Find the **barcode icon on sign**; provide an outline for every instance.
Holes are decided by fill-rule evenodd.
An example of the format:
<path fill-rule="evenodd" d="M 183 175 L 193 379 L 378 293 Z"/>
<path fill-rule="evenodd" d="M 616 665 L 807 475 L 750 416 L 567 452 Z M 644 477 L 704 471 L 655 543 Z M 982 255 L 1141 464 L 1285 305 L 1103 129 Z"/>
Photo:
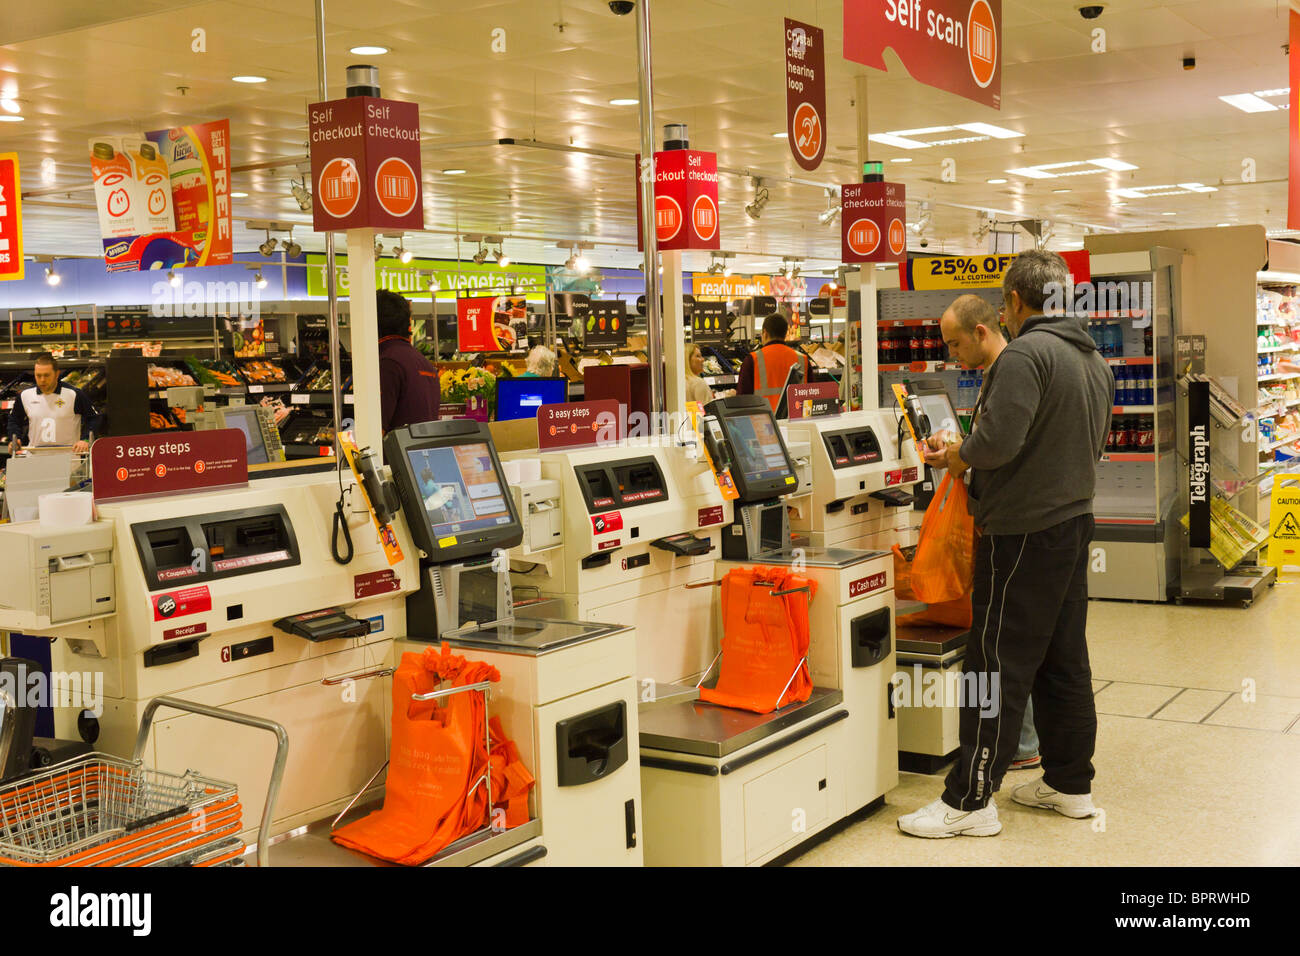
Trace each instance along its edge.
<path fill-rule="evenodd" d="M 332 179 L 326 181 L 326 191 L 329 199 L 341 199 L 350 196 L 351 192 L 350 184 L 336 178 Z"/>
<path fill-rule="evenodd" d="M 993 62 L 993 32 L 986 24 L 974 23 L 971 27 L 971 53 L 974 58 L 986 62 Z"/>
<path fill-rule="evenodd" d="M 700 230 L 706 232 L 712 229 L 716 222 L 716 218 L 712 209 L 702 209 L 697 214 L 697 224 Z"/>
<path fill-rule="evenodd" d="M 668 227 L 674 224 L 675 216 L 671 210 L 662 209 L 657 211 L 657 226 Z"/>
<path fill-rule="evenodd" d="M 382 181 L 383 192 L 385 196 L 394 199 L 408 199 L 412 198 L 410 190 L 411 181 L 405 177 L 393 176 L 383 176 Z"/>

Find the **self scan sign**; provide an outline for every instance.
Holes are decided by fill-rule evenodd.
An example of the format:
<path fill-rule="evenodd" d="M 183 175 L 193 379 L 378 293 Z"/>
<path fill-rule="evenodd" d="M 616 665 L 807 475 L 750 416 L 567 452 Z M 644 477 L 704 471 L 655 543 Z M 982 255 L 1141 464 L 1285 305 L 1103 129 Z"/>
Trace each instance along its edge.
<path fill-rule="evenodd" d="M 655 153 L 655 227 L 659 251 L 694 249 L 699 250 L 720 250 L 717 159 L 716 154 L 689 150 L 672 150 Z M 638 236 L 640 236 L 641 206 L 638 200 Z M 637 167 L 639 171 L 641 158 L 638 154 Z"/>
<path fill-rule="evenodd" d="M 1000 109 L 1002 0 L 844 0 L 844 58 L 885 71 L 884 51 L 891 48 L 911 77 L 927 85 L 956 94 L 995 109 Z"/>
<path fill-rule="evenodd" d="M 897 263 L 906 259 L 906 221 L 905 188 L 902 184 L 877 182 L 847 184 L 841 187 L 842 262 L 847 263 Z"/>

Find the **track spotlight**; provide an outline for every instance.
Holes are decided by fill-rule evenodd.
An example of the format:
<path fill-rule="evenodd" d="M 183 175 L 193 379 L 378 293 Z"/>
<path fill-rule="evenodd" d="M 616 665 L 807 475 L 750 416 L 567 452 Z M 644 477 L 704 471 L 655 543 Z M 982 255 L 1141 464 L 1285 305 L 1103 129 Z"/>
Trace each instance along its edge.
<path fill-rule="evenodd" d="M 256 272 L 254 281 L 258 289 L 264 289 L 267 285 L 267 280 L 260 270 Z"/>
<path fill-rule="evenodd" d="M 745 213 L 756 222 L 761 216 L 770 199 L 770 194 L 766 187 L 762 185 L 762 179 L 755 179 L 755 195 L 753 200 L 745 206 Z"/>
<path fill-rule="evenodd" d="M 825 191 L 827 199 L 828 205 L 827 209 L 818 216 L 818 223 L 824 226 L 829 225 L 838 219 L 841 214 L 841 205 L 838 192 L 834 187 L 828 187 Z"/>
<path fill-rule="evenodd" d="M 495 254 L 495 259 L 498 266 L 502 268 L 508 268 L 511 264 L 510 258 L 504 255 L 501 247 L 499 244 Z"/>
<path fill-rule="evenodd" d="M 302 247 L 294 241 L 292 231 L 290 230 L 289 238 L 282 240 L 281 244 L 288 257 L 295 258 L 302 255 Z"/>
<path fill-rule="evenodd" d="M 374 248 L 374 254 L 376 259 L 380 258 L 383 254 L 384 247 L 381 241 L 376 237 Z"/>
<path fill-rule="evenodd" d="M 588 259 L 580 251 L 574 263 L 574 268 L 580 273 L 587 273 L 590 269 L 590 264 Z"/>
<path fill-rule="evenodd" d="M 169 270 L 168 275 L 168 282 L 173 287 L 179 287 L 182 283 L 182 277 L 173 270 Z"/>
<path fill-rule="evenodd" d="M 268 258 L 273 255 L 277 246 L 277 242 L 269 236 L 269 229 L 266 234 L 266 240 L 257 247 L 263 256 Z"/>
<path fill-rule="evenodd" d="M 301 211 L 306 212 L 312 211 L 312 193 L 305 186 L 305 180 L 301 182 L 293 181 L 291 188 L 291 192 L 294 198 L 297 202 Z"/>
<path fill-rule="evenodd" d="M 46 280 L 49 285 L 56 286 L 60 283 L 61 278 L 55 270 L 53 263 L 45 269 Z"/>
<path fill-rule="evenodd" d="M 399 237 L 398 258 L 402 264 L 409 264 L 413 258 L 413 254 L 404 248 L 404 235 Z"/>

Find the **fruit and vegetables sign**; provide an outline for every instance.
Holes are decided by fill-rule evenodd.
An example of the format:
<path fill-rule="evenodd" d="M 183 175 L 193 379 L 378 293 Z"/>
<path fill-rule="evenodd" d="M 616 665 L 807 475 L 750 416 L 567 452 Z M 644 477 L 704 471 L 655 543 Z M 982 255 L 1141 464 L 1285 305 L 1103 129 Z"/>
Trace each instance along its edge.
<path fill-rule="evenodd" d="M 515 319 L 527 317 L 526 302 L 522 296 L 462 297 L 457 302 L 458 350 L 462 352 L 488 352 L 513 350 L 516 346 L 516 339 L 512 324 Z"/>
<path fill-rule="evenodd" d="M 627 304 L 620 300 L 597 301 L 590 302 L 590 309 L 584 321 L 584 346 L 589 348 L 616 349 L 625 347 L 627 342 Z"/>

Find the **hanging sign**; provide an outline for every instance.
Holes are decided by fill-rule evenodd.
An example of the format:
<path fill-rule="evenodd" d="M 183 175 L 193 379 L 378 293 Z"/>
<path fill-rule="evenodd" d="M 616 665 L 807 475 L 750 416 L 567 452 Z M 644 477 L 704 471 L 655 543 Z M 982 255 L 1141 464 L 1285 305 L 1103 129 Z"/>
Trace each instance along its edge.
<path fill-rule="evenodd" d="M 231 166 L 229 120 L 151 131 L 144 137 L 96 136 L 89 140 L 91 170 L 106 268 L 109 273 L 229 264 L 233 261 L 230 183 Z"/>
<path fill-rule="evenodd" d="M 361 228 L 416 230 L 424 229 L 421 187 L 420 126 L 418 105 L 362 95 L 310 105 L 308 112 L 313 206 L 313 227 L 317 232 Z"/>
<path fill-rule="evenodd" d="M 21 194 L 17 153 L 0 153 L 0 280 L 21 280 L 24 276 L 24 264 L 22 239 Z"/>
<path fill-rule="evenodd" d="M 884 50 L 891 49 L 914 80 L 1000 110 L 1002 0 L 844 0 L 844 58 L 885 71 Z"/>
<path fill-rule="evenodd" d="M 982 256 L 956 256 L 913 258 L 899 265 L 900 289 L 905 290 L 927 291 L 955 289 L 996 288 L 1001 286 L 1005 273 L 1018 254 L 991 254 Z M 1059 253 L 1065 261 L 1076 285 L 1091 282 L 1090 255 L 1085 249 Z"/>
<path fill-rule="evenodd" d="M 795 160 L 805 170 L 814 171 L 822 163 L 827 143 L 826 117 L 824 34 L 820 28 L 787 18 L 784 22 L 787 120 L 788 143 Z"/>
<path fill-rule="evenodd" d="M 702 250 L 716 250 L 721 249 L 718 206 L 717 154 L 690 150 L 670 150 L 655 153 L 655 223 L 658 248 L 661 252 L 691 249 Z M 640 154 L 636 157 L 638 198 L 640 194 Z M 641 204 L 638 199 L 638 238 L 641 234 Z"/>
<path fill-rule="evenodd" d="M 726 304 L 722 302 L 697 302 L 691 310 L 692 342 L 700 344 L 707 343 L 720 343 L 730 337 L 731 323 L 726 314 Z"/>
<path fill-rule="evenodd" d="M 875 182 L 847 184 L 841 187 L 842 262 L 849 263 L 903 262 L 906 257 L 906 213 L 905 188 L 903 184 Z"/>
<path fill-rule="evenodd" d="M 507 351 L 514 348 L 515 337 L 511 324 L 513 317 L 506 309 L 506 297 L 469 297 L 457 299 L 457 328 L 458 350 L 462 352 L 486 352 Z"/>
<path fill-rule="evenodd" d="M 568 403 L 539 406 L 537 418 L 539 450 L 576 447 L 596 444 L 600 440 L 617 441 L 620 409 L 617 399 L 604 399 L 585 403 Z"/>
<path fill-rule="evenodd" d="M 1191 381 L 1188 385 L 1188 432 L 1189 544 L 1195 548 L 1209 548 L 1211 544 L 1211 505 L 1210 456 L 1211 450 L 1210 427 L 1210 389 L 1208 381 Z"/>

